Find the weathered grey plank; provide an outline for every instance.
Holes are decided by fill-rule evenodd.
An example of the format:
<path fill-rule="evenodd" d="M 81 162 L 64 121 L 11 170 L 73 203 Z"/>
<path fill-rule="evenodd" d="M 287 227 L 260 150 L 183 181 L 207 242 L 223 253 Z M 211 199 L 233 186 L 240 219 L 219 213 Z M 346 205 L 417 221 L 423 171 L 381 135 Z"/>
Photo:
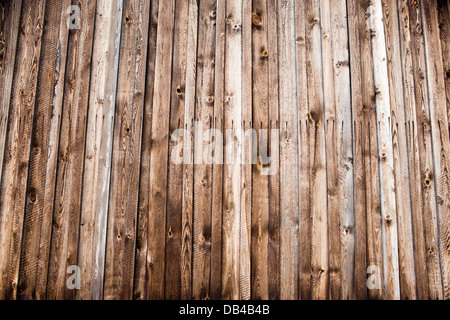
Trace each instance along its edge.
<path fill-rule="evenodd" d="M 126 0 L 124 1 L 118 74 L 113 147 L 112 152 L 111 177 L 111 186 L 109 206 L 107 244 L 105 267 L 104 293 L 105 299 L 131 299 L 133 292 L 135 252 L 139 188 L 141 149 L 143 115 L 144 105 L 145 78 L 147 55 L 149 15 L 150 5 L 148 1 L 142 0 Z"/>
<path fill-rule="evenodd" d="M 390 122 L 393 153 L 393 160 L 394 176 L 398 231 L 398 244 L 399 268 L 403 271 L 399 273 L 400 281 L 400 298 L 408 300 L 416 300 L 416 281 L 414 259 L 413 234 L 410 180 L 409 179 L 410 175 L 408 159 L 408 151 L 405 121 L 405 114 L 403 90 L 402 63 L 402 53 L 400 49 L 400 39 L 398 13 L 396 1 L 383 2 L 383 16 L 385 39 L 389 91 L 391 124 Z"/>
<path fill-rule="evenodd" d="M 81 284 L 83 288 L 82 299 L 91 299 L 96 300 L 103 299 L 106 246 L 110 183 L 111 172 L 112 150 L 118 69 L 123 4 L 123 0 L 111 2 L 103 0 L 97 2 L 93 52 L 92 56 L 91 79 L 89 99 L 89 108 L 87 120 L 86 139 L 81 206 L 80 235 L 78 253 L 78 264 L 82 270 Z M 59 270 L 60 274 L 66 271 Z"/>

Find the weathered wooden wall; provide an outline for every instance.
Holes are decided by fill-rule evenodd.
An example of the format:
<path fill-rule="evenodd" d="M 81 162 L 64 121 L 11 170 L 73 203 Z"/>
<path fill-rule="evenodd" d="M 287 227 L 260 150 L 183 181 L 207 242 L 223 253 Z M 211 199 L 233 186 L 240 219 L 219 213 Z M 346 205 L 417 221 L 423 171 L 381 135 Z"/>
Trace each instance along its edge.
<path fill-rule="evenodd" d="M 450 299 L 450 0 L 437 0 L 23 0 L 1 0 L 0 13 L 0 299 Z M 248 159 L 247 139 L 257 145 L 261 140 L 270 146 L 269 158 L 260 156 L 254 165 L 227 162 L 226 153 L 217 151 L 215 164 L 204 164 L 201 151 L 209 144 L 195 133 L 256 128 L 257 136 L 224 136 L 224 142 L 238 158 Z M 81 287 L 74 291 L 66 283 L 78 265 Z M 182 140 L 184 164 L 175 163 L 172 158 Z M 80 19 L 70 20 L 70 5 L 79 7 Z M 176 142 L 171 138 L 176 129 L 186 129 Z M 268 159 L 280 169 L 269 171 Z"/>

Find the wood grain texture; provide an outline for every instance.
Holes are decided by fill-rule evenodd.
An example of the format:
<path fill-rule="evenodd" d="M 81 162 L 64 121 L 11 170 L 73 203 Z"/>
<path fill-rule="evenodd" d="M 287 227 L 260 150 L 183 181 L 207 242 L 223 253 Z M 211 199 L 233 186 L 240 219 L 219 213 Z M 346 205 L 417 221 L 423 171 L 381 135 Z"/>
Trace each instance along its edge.
<path fill-rule="evenodd" d="M 152 183 L 149 191 L 150 195 L 148 211 L 148 243 L 147 262 L 148 276 L 146 285 L 148 298 L 157 300 L 164 298 L 165 244 L 166 226 L 167 202 L 167 178 L 170 115 L 171 106 L 170 102 L 171 92 L 176 89 L 171 87 L 172 71 L 171 66 L 172 62 L 174 30 L 175 10 L 175 0 L 160 2 L 158 18 L 158 32 L 156 46 L 155 74 L 153 102 L 152 121 L 150 167 L 150 178 Z"/>
<path fill-rule="evenodd" d="M 185 106 L 184 119 L 184 125 L 185 131 L 183 135 L 183 160 L 184 158 L 183 171 L 182 226 L 181 261 L 181 299 L 192 299 L 192 258 L 193 244 L 192 239 L 193 211 L 194 155 L 194 138 L 191 134 L 192 127 L 195 109 L 197 66 L 198 28 L 198 20 L 199 10 L 198 3 L 194 0 L 190 0 L 189 13 L 190 21 L 188 33 L 188 54 L 187 58 Z"/>
<path fill-rule="evenodd" d="M 47 300 L 209 300 L 262 300 L 449 299 L 449 178 L 448 157 L 450 144 L 449 109 L 449 1 L 365 0 L 168 0 L 68 0 L 10 1 L 0 0 L 0 299 Z"/>
<path fill-rule="evenodd" d="M 0 299 L 16 299 L 18 285 L 17 280 L 19 269 L 25 210 L 27 195 L 27 182 L 30 157 L 31 141 L 38 81 L 40 74 L 40 56 L 44 30 L 44 18 L 46 7 L 46 1 L 40 1 L 34 4 L 29 3 L 23 4 L 19 29 L 20 33 L 17 46 L 15 69 L 13 77 L 7 134 L 5 141 L 5 155 L 3 164 L 0 206 Z M 37 201 L 34 190 L 30 190 L 30 200 Z"/>
<path fill-rule="evenodd" d="M 69 30 L 66 23 L 68 15 L 66 9 L 71 5 L 71 1 L 55 2 L 49 1 L 46 10 L 47 23 L 44 32 L 42 54 L 53 58 L 42 61 L 41 72 L 35 107 L 35 115 L 28 178 L 28 184 L 29 194 L 27 198 L 26 205 L 20 274 L 19 293 L 21 299 L 45 298 L 48 267 L 48 259 L 50 250 L 52 223 L 54 208 L 55 187 L 59 152 L 60 132 L 64 93 L 64 83 L 66 67 Z"/>
<path fill-rule="evenodd" d="M 269 21 L 268 10 L 266 1 L 253 1 L 252 26 L 252 55 L 253 59 L 252 63 L 253 83 L 252 87 L 253 103 L 253 120 L 258 140 L 256 144 L 260 153 L 262 148 L 269 148 L 268 142 L 270 133 L 269 100 L 269 66 L 268 55 L 273 55 L 273 52 L 268 52 L 268 27 Z M 268 235 L 269 213 L 269 203 L 270 199 L 269 188 L 269 176 L 263 174 L 264 166 L 270 165 L 267 158 L 259 154 L 257 165 L 253 165 L 252 218 L 251 242 L 252 254 L 252 299 L 262 299 L 267 300 L 269 297 L 269 263 L 268 259 L 269 239 Z"/>
<path fill-rule="evenodd" d="M 0 20 L 0 91 L 2 95 L 0 114 L 0 164 L 2 164 L 4 159 L 5 147 L 7 133 L 7 129 L 11 99 L 12 84 L 15 67 L 16 56 L 19 33 L 19 25 L 22 8 L 22 0 L 17 0 L 13 1 L 6 1 L 0 8 L 1 13 Z M 3 165 L 0 165 L 0 183 L 1 181 Z"/>
<path fill-rule="evenodd" d="M 299 258 L 299 298 L 303 300 L 310 300 L 311 276 L 311 228 L 310 224 L 311 220 L 310 209 L 310 181 L 309 176 L 310 172 L 309 151 L 309 128 L 308 124 L 310 121 L 309 116 L 307 72 L 306 68 L 307 64 L 307 57 L 306 24 L 308 19 L 305 13 L 305 1 L 297 1 L 295 13 L 296 23 L 296 35 L 297 87 L 302 89 L 297 91 L 297 103 L 299 115 L 299 147 L 298 151 L 299 165 L 299 199 L 300 221 Z"/>
<path fill-rule="evenodd" d="M 213 171 L 212 164 L 206 157 L 211 153 L 208 149 L 213 134 L 214 116 L 215 65 L 216 17 L 217 12 L 215 1 L 200 1 L 199 13 L 197 61 L 197 76 L 195 113 L 196 127 L 194 146 L 194 182 L 193 243 L 193 272 L 192 297 L 197 300 L 209 299 L 210 295 L 211 255 L 212 223 L 212 193 Z"/>
<path fill-rule="evenodd" d="M 399 30 L 397 3 L 393 1 L 388 2 L 384 1 L 382 5 L 385 36 L 389 90 L 391 125 L 391 131 L 393 151 L 393 164 L 394 168 L 396 205 L 398 225 L 398 248 L 400 275 L 400 297 L 403 299 L 412 300 L 416 299 L 416 281 L 413 248 L 414 243 L 413 238 L 413 232 L 410 189 L 407 139 L 405 121 L 404 95 L 400 94 L 403 89 L 403 83 L 402 73 L 397 71 L 401 69 L 402 55 L 399 40 L 400 35 Z"/>
<path fill-rule="evenodd" d="M 79 231 L 78 264 L 82 271 L 81 281 L 85 291 L 82 299 L 103 299 L 107 229 L 112 156 L 115 108 L 121 31 L 123 6 L 123 1 L 117 1 L 112 4 L 106 1 L 97 1 L 90 89 L 89 100 L 89 108 L 86 127 L 86 140 L 81 205 L 81 213 Z M 103 30 L 107 30 L 108 37 L 102 36 Z M 65 268 L 58 272 L 63 276 L 66 272 Z"/>
<path fill-rule="evenodd" d="M 411 42 L 411 51 L 412 55 L 416 109 L 416 124 L 412 123 L 413 129 L 417 126 L 420 161 L 420 175 L 422 189 L 424 208 L 424 221 L 427 262 L 427 269 L 429 292 L 429 299 L 442 299 L 443 295 L 442 286 L 441 265 L 439 255 L 439 241 L 437 219 L 436 192 L 436 182 L 434 178 L 434 171 L 432 147 L 430 124 L 429 93 L 426 80 L 426 69 L 423 27 L 421 15 L 421 8 L 419 3 L 408 3 L 408 9 L 410 22 Z"/>
<path fill-rule="evenodd" d="M 148 41 L 147 64 L 145 88 L 144 101 L 144 109 L 142 129 L 141 156 L 140 181 L 139 194 L 139 204 L 137 222 L 135 263 L 134 278 L 134 289 L 133 298 L 137 300 L 143 300 L 147 298 L 147 263 L 148 241 L 148 211 L 151 185 L 150 174 L 151 139 L 153 104 L 155 73 L 156 51 L 156 46 L 158 27 L 159 0 L 152 0 L 150 4 L 149 30 Z"/>
<path fill-rule="evenodd" d="M 269 299 L 276 300 L 280 298 L 281 294 L 280 280 L 281 276 L 280 265 L 280 174 L 279 165 L 280 161 L 279 156 L 280 149 L 279 142 L 279 110 L 278 53 L 278 33 L 274 31 L 278 28 L 277 0 L 270 0 L 267 2 L 268 38 L 267 50 L 271 53 L 268 58 L 268 84 L 269 90 L 268 101 L 270 138 L 268 142 L 270 152 L 271 164 L 274 168 L 269 176 L 269 180 L 268 184 L 270 199 L 269 197 L 268 246 L 268 283 L 269 287 L 268 289 Z"/>
<path fill-rule="evenodd" d="M 175 300 L 181 298 L 181 266 L 180 261 L 182 241 L 182 217 L 179 213 L 182 211 L 183 173 L 183 167 L 171 161 L 168 170 L 168 194 L 166 229 L 166 257 L 165 276 L 167 280 L 165 282 L 165 298 Z M 173 132 L 184 127 L 184 120 L 185 104 L 183 96 L 183 91 L 185 87 L 188 39 L 186 36 L 189 26 L 189 4 L 185 1 L 177 1 L 176 6 L 174 36 L 174 49 L 172 61 L 172 88 L 177 88 L 171 92 L 171 104 L 170 125 L 169 132 Z M 171 139 L 169 146 L 169 154 L 171 157 L 174 152 L 178 141 Z"/>
<path fill-rule="evenodd" d="M 331 37 L 333 70 L 335 95 L 336 113 L 335 125 L 336 135 L 337 173 L 338 211 L 339 215 L 338 226 L 339 237 L 335 235 L 336 239 L 330 240 L 339 242 L 340 261 L 335 261 L 335 267 L 340 266 L 340 285 L 334 290 L 330 289 L 330 296 L 345 300 L 354 297 L 354 284 L 355 242 L 355 223 L 354 200 L 354 160 L 352 140 L 353 118 L 351 104 L 351 85 L 348 34 L 347 18 L 347 10 L 345 1 L 339 1 L 331 7 L 330 13 L 331 24 L 329 33 Z"/>
<path fill-rule="evenodd" d="M 295 18 L 294 1 L 278 1 L 278 51 L 279 73 L 285 75 L 279 81 L 280 161 L 280 285 L 283 289 L 280 294 L 280 299 L 287 300 L 298 300 L 299 274 L 299 261 L 298 257 L 299 247 L 299 183 L 297 178 L 298 174 L 298 116 L 296 70 L 295 31 Z"/>
<path fill-rule="evenodd" d="M 133 291 L 133 287 L 138 205 L 142 131 L 147 53 L 149 13 L 150 7 L 148 1 L 124 1 L 119 63 L 118 68 L 117 92 L 115 113 L 114 138 L 112 154 L 111 175 L 111 186 L 108 219 L 108 229 L 113 231 L 108 233 L 105 267 L 105 299 L 131 299 Z"/>
<path fill-rule="evenodd" d="M 383 28 L 383 17 L 381 1 L 375 1 L 368 6 L 369 19 L 369 25 L 371 29 L 371 38 L 374 69 L 375 100 L 377 119 L 378 145 L 378 149 L 380 172 L 380 199 L 382 217 L 384 278 L 386 290 L 385 299 L 400 299 L 400 294 L 398 250 L 397 215 L 395 193 L 394 168 L 394 160 L 392 134 L 392 119 L 390 116 L 390 101 L 386 51 L 386 40 Z"/>
<path fill-rule="evenodd" d="M 355 237 L 355 256 L 354 293 L 349 296 L 350 299 L 381 299 L 383 291 L 380 286 L 367 290 L 367 271 L 369 266 L 374 266 L 378 272 L 375 276 L 378 283 L 382 282 L 383 269 L 381 239 L 381 220 L 379 187 L 378 144 L 376 132 L 376 120 L 374 96 L 374 85 L 372 56 L 370 38 L 370 32 L 366 19 L 366 12 L 367 6 L 363 3 L 347 2 L 348 6 L 351 83 L 353 127 L 354 171 Z"/>
<path fill-rule="evenodd" d="M 210 289 L 210 299 L 217 300 L 221 299 L 222 271 L 222 241 L 223 237 L 222 230 L 223 198 L 224 150 L 223 146 L 219 145 L 218 150 L 216 147 L 216 158 L 213 165 L 212 190 L 212 209 L 211 232 L 212 236 L 211 243 L 211 266 Z M 218 1 L 216 7 L 216 30 L 215 41 L 216 45 L 215 58 L 214 119 L 214 128 L 224 133 L 224 111 L 225 107 L 224 98 L 226 93 L 223 85 L 225 78 L 225 60 L 226 6 L 226 1 Z"/>
<path fill-rule="evenodd" d="M 403 74 L 404 105 L 406 136 L 408 145 L 411 195 L 411 201 L 413 229 L 414 245 L 416 249 L 414 253 L 415 272 L 417 287 L 417 299 L 427 299 L 429 295 L 427 272 L 427 266 L 428 260 L 426 256 L 425 235 L 425 226 L 427 222 L 424 218 L 428 201 L 424 200 L 422 186 L 426 185 L 422 183 L 421 174 L 421 156 L 419 152 L 419 142 L 421 130 L 417 127 L 416 101 L 415 96 L 414 73 L 413 57 L 412 46 L 413 48 L 410 26 L 411 22 L 408 7 L 406 1 L 398 1 L 400 45 L 402 57 L 401 61 Z"/>
<path fill-rule="evenodd" d="M 439 235 L 439 246 L 441 265 L 443 292 L 445 299 L 450 299 L 450 226 L 449 218 L 450 200 L 449 162 L 450 144 L 448 126 L 447 110 L 445 88 L 442 52 L 440 48 L 437 3 L 430 1 L 424 1 L 421 7 L 424 36 L 424 44 L 426 56 L 425 62 L 427 71 L 426 76 L 429 93 L 429 98 L 430 118 L 434 164 L 434 172 L 436 183 L 436 200 L 438 217 Z"/>
<path fill-rule="evenodd" d="M 227 0 L 226 4 L 225 49 L 224 87 L 225 93 L 224 127 L 225 133 L 224 142 L 226 146 L 224 159 L 223 188 L 223 227 L 222 250 L 222 299 L 235 300 L 240 299 L 240 262 L 241 216 L 242 212 L 241 201 L 243 182 L 241 167 L 242 151 L 242 138 L 240 134 L 242 127 L 242 62 L 242 2 L 235 0 Z"/>

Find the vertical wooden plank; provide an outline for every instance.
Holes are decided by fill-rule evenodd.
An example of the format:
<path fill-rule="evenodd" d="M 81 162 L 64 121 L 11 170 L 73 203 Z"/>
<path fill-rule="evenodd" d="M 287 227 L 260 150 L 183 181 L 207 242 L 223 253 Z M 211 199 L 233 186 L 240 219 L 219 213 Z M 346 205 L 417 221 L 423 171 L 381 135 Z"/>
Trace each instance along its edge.
<path fill-rule="evenodd" d="M 182 212 L 183 172 L 183 166 L 171 160 L 168 166 L 168 196 L 166 226 L 166 254 L 165 277 L 165 299 L 170 300 L 176 300 L 181 298 L 181 265 L 180 260 L 182 244 L 182 215 L 179 213 Z M 185 35 L 188 33 L 189 21 L 189 3 L 185 1 L 176 1 L 173 57 L 172 68 L 172 87 L 171 96 L 170 134 L 184 127 L 184 112 L 185 110 L 184 93 L 186 85 L 186 70 L 188 39 Z M 169 146 L 169 159 L 176 150 L 176 146 L 178 142 L 171 139 Z"/>
<path fill-rule="evenodd" d="M 83 172 L 86 120 L 89 94 L 90 70 L 92 52 L 95 16 L 96 1 L 89 1 L 81 4 L 76 2 L 81 10 L 81 21 L 80 29 L 74 29 L 69 34 L 69 42 L 67 52 L 66 70 L 64 82 L 64 94 L 59 145 L 55 192 L 54 216 L 52 229 L 53 233 L 50 251 L 55 258 L 60 256 L 66 242 L 73 241 L 75 246 L 78 242 L 79 216 L 81 211 L 81 192 Z M 50 279 L 48 283 L 50 290 L 56 290 L 56 286 L 62 290 L 65 286 L 65 274 L 68 266 L 65 262 L 61 268 L 61 272 L 59 282 L 51 277 L 58 277 L 53 271 L 57 270 L 56 265 L 49 268 L 47 262 L 42 264 L 42 276 L 37 277 L 37 292 L 45 295 L 47 284 L 46 271 L 50 271 L 49 275 Z M 76 263 L 76 245 L 71 254 L 71 263 Z M 41 257 L 43 262 L 50 257 L 47 253 Z M 51 296 L 55 297 L 56 293 Z"/>
<path fill-rule="evenodd" d="M 107 227 L 112 151 L 113 134 L 118 68 L 122 20 L 123 0 L 112 2 L 106 1 L 97 1 L 96 15 L 89 101 L 89 111 L 87 123 L 85 158 L 82 193 L 82 204 L 78 258 L 78 264 L 82 270 L 81 285 L 84 291 L 80 295 L 80 299 L 87 299 L 98 300 L 103 298 Z M 58 268 L 58 274 L 64 274 L 62 268 Z M 56 255 L 51 261 L 58 261 Z"/>
<path fill-rule="evenodd" d="M 450 119 L 450 2 L 447 0 L 438 0 L 438 11 L 439 27 L 441 44 L 443 61 L 444 74 L 446 93 L 446 99 L 448 119 Z M 449 129 L 450 132 L 450 126 Z"/>
<path fill-rule="evenodd" d="M 397 5 L 396 1 L 382 1 L 382 8 L 385 38 L 390 105 L 391 127 L 391 135 L 393 150 L 393 161 L 396 204 L 398 227 L 398 248 L 400 275 L 400 297 L 404 300 L 416 300 L 417 296 L 417 289 L 414 260 L 414 249 L 411 204 L 410 173 L 408 163 L 408 158 L 407 139 L 405 123 L 405 114 L 403 94 L 403 79 L 401 71 L 402 52 L 400 51 L 399 28 Z"/>
<path fill-rule="evenodd" d="M 211 232 L 213 236 L 211 243 L 211 268 L 210 291 L 210 299 L 217 300 L 221 298 L 222 270 L 222 235 L 223 192 L 224 157 L 223 155 L 224 147 L 219 145 L 216 149 L 216 155 L 215 162 L 213 166 L 212 187 L 212 221 Z M 225 94 L 224 84 L 225 78 L 225 43 L 226 21 L 226 1 L 217 1 L 216 6 L 216 30 L 215 41 L 216 45 L 215 58 L 215 73 L 214 104 L 214 128 L 224 134 L 224 120 Z M 223 138 L 221 142 L 223 145 Z"/>
<path fill-rule="evenodd" d="M 323 191 L 327 189 L 326 146 L 325 128 L 326 128 L 325 116 L 323 72 L 322 59 L 322 41 L 320 6 L 320 1 L 314 0 L 306 1 L 305 10 L 307 21 L 306 37 L 307 45 L 307 70 L 309 117 L 308 127 L 310 138 L 309 142 L 310 151 L 309 155 L 310 161 L 310 203 L 311 225 L 311 298 L 315 300 L 323 300 L 328 299 L 329 274 L 328 239 L 328 224 L 327 193 Z"/>
<path fill-rule="evenodd" d="M 410 19 L 407 0 L 401 0 L 397 2 L 398 7 L 398 11 L 400 46 L 402 57 L 401 61 L 403 80 L 403 92 L 405 107 L 405 123 L 406 135 L 408 146 L 410 178 L 412 206 L 413 235 L 414 239 L 414 253 L 415 271 L 417 290 L 417 299 L 423 300 L 428 299 L 429 295 L 427 268 L 428 261 L 426 255 L 425 230 L 426 222 L 424 219 L 426 208 L 430 205 L 430 201 L 424 201 L 422 187 L 426 187 L 421 178 L 421 155 L 419 151 L 419 141 L 423 141 L 423 137 L 421 137 L 422 130 L 419 130 L 417 123 L 415 91 L 413 55 L 412 48 L 413 47 L 410 29 Z"/>
<path fill-rule="evenodd" d="M 268 56 L 275 54 L 268 51 L 268 22 L 267 1 L 259 0 L 253 0 L 252 22 L 253 26 L 252 35 L 253 44 L 252 45 L 252 63 L 253 83 L 252 87 L 253 103 L 253 126 L 256 131 L 258 140 L 254 142 L 257 146 L 259 153 L 257 164 L 253 166 L 252 215 L 252 228 L 251 232 L 252 240 L 251 246 L 252 250 L 252 299 L 261 300 L 267 300 L 269 297 L 269 263 L 268 248 L 269 244 L 268 234 L 269 212 L 269 199 L 270 201 L 269 186 L 270 177 L 262 171 L 269 165 L 266 158 L 262 158 L 268 148 L 270 131 L 269 123 L 270 119 L 269 106 L 269 65 Z"/>
<path fill-rule="evenodd" d="M 436 191 L 436 183 L 433 162 L 433 156 L 430 125 L 429 92 L 427 87 L 425 53 L 423 32 L 420 2 L 412 3 L 408 1 L 407 3 L 410 20 L 411 45 L 411 49 L 413 64 L 413 68 L 415 96 L 415 111 L 417 122 L 412 124 L 413 130 L 417 130 L 418 143 L 420 159 L 420 175 L 423 203 L 425 237 L 427 269 L 429 288 L 429 298 L 434 300 L 443 298 L 441 268 L 439 253 L 439 242 L 437 218 Z"/>
<path fill-rule="evenodd" d="M 354 287 L 349 290 L 348 299 L 382 299 L 382 287 L 367 288 L 367 268 L 372 266 L 380 277 L 376 277 L 377 282 L 381 284 L 383 265 L 382 259 L 381 226 L 381 215 L 379 203 L 379 180 L 376 129 L 376 119 L 374 98 L 373 67 L 370 38 L 370 31 L 366 22 L 366 4 L 347 1 L 350 55 L 351 89 L 352 112 L 353 118 L 354 180 L 355 234 L 355 254 Z"/>
<path fill-rule="evenodd" d="M 351 104 L 351 86 L 349 56 L 348 15 L 347 12 L 346 1 L 331 2 L 333 5 L 330 11 L 332 48 L 335 89 L 336 113 L 336 130 L 337 170 L 339 201 L 338 208 L 340 216 L 340 226 L 338 230 L 340 233 L 340 262 L 335 262 L 340 265 L 340 299 L 345 300 L 351 299 L 354 295 L 354 287 L 355 243 L 354 181 L 354 163 L 352 130 L 353 118 Z M 331 297 L 334 292 L 330 292 Z"/>
<path fill-rule="evenodd" d="M 171 87 L 172 71 L 172 63 L 175 10 L 175 2 L 171 0 L 160 3 L 159 10 L 158 36 L 157 41 L 155 75 L 153 103 L 152 135 L 150 177 L 152 184 L 150 191 L 150 196 L 148 212 L 148 242 L 147 265 L 148 272 L 147 287 L 148 298 L 157 300 L 164 299 L 165 241 L 167 202 L 167 185 L 168 179 L 167 175 L 168 159 L 170 112 L 171 108 L 171 90 L 177 90 Z"/>
<path fill-rule="evenodd" d="M 134 291 L 134 300 L 145 300 L 147 296 L 146 286 L 147 272 L 148 217 L 147 210 L 148 210 L 151 184 L 150 177 L 151 132 L 152 128 L 153 97 L 154 93 L 155 68 L 156 54 L 156 47 L 158 24 L 159 0 L 152 0 L 150 4 L 151 8 L 149 27 L 147 65 L 145 88 L 144 109 L 142 134 L 140 179 L 139 206 L 137 225 L 135 262 Z"/>
<path fill-rule="evenodd" d="M 194 183 L 193 248 L 193 296 L 193 300 L 210 299 L 211 251 L 211 243 L 212 235 L 211 231 L 212 207 L 212 164 L 204 157 L 205 153 L 212 153 L 207 149 L 212 137 L 214 110 L 215 68 L 215 30 L 217 10 L 215 1 L 200 1 L 199 14 L 198 47 L 195 119 L 197 123 L 194 150 Z"/>
<path fill-rule="evenodd" d="M 22 0 L 16 0 L 14 1 L 8 1 L 0 3 L 0 90 L 1 94 L 0 103 L 0 186 L 2 181 L 2 174 L 7 141 L 9 116 L 12 98 L 11 94 L 14 76 L 16 56 L 20 29 L 19 25 L 21 17 L 22 7 Z M 0 216 L 0 228 L 4 217 Z M 0 233 L 0 241 L 2 236 Z"/>
<path fill-rule="evenodd" d="M 368 7 L 369 19 L 369 24 L 371 29 L 372 41 L 372 48 L 374 64 L 375 99 L 377 114 L 378 146 L 379 144 L 381 195 L 381 211 L 383 220 L 384 266 L 386 289 L 386 299 L 400 299 L 399 268 L 397 225 L 397 218 L 395 192 L 393 148 L 391 134 L 390 101 L 388 75 L 386 53 L 386 43 L 383 24 L 383 14 L 381 1 L 375 1 Z"/>
<path fill-rule="evenodd" d="M 18 41 L 12 88 L 12 92 L 5 149 L 6 158 L 4 160 L 2 174 L 2 183 L 0 191 L 0 299 L 15 299 L 17 292 L 17 274 L 19 270 L 19 262 L 21 249 L 24 215 L 26 200 L 28 169 L 37 87 L 39 73 L 41 50 L 41 44 L 43 40 L 43 29 L 46 1 L 40 1 L 36 3 L 25 3 L 22 7 L 21 20 L 19 29 L 21 33 Z M 36 200 L 35 196 L 30 199 Z"/>
<path fill-rule="evenodd" d="M 439 40 L 439 32 L 436 2 L 425 0 L 427 1 L 423 1 L 422 12 L 422 20 L 424 33 L 425 57 L 427 71 L 426 76 L 429 93 L 429 99 L 430 117 L 434 163 L 434 167 L 436 184 L 436 199 L 438 216 L 439 236 L 439 246 L 441 265 L 442 280 L 444 299 L 450 299 L 450 225 L 449 216 L 450 198 L 449 163 L 448 156 L 450 153 L 450 145 L 446 104 L 445 88 L 442 53 Z"/>
<path fill-rule="evenodd" d="M 335 88 L 338 84 L 334 82 L 334 59 L 333 55 L 334 39 L 332 36 L 331 19 L 331 10 L 329 0 L 320 2 L 320 16 L 322 32 L 322 57 L 323 79 L 323 89 L 325 114 L 324 119 L 326 143 L 326 162 L 328 213 L 328 249 L 329 259 L 328 263 L 329 269 L 329 298 L 332 300 L 339 300 L 341 288 L 341 266 L 340 231 L 340 217 L 339 210 L 340 196 L 342 188 L 338 184 L 338 151 L 337 147 L 338 139 L 338 128 L 341 124 L 337 122 L 337 105 Z"/>
<path fill-rule="evenodd" d="M 242 139 L 241 143 L 242 151 L 242 159 L 241 206 L 240 241 L 240 300 L 251 300 L 251 224 L 252 202 L 252 164 L 253 160 L 251 151 L 254 143 L 252 130 L 252 46 L 252 1 L 243 1 L 242 8 L 242 105 Z"/>
<path fill-rule="evenodd" d="M 107 244 L 105 267 L 104 299 L 131 299 L 133 291 L 133 284 L 138 203 L 143 113 L 144 103 L 145 79 L 148 40 L 149 2 L 142 0 L 124 0 L 122 27 L 118 73 L 114 133 L 111 170 L 111 186 L 109 206 Z"/>
<path fill-rule="evenodd" d="M 19 33 L 19 25 L 22 9 L 22 0 L 15 0 L 13 1 L 6 1 L 3 6 L 0 6 L 0 91 L 2 95 L 0 110 L 0 182 L 1 184 L 3 164 L 5 149 L 11 97 L 12 85 L 15 67 L 16 55 Z"/>
<path fill-rule="evenodd" d="M 189 9 L 188 50 L 186 76 L 186 87 L 184 119 L 183 152 L 184 163 L 183 165 L 182 226 L 181 268 L 181 299 L 191 299 L 192 295 L 192 246 L 193 242 L 192 237 L 193 216 L 194 162 L 194 142 L 192 134 L 194 129 L 193 126 L 193 121 L 195 113 L 196 86 L 197 66 L 198 28 L 198 21 L 199 13 L 198 2 L 195 0 L 190 0 Z"/>
<path fill-rule="evenodd" d="M 295 37 L 295 4 L 293 0 L 278 1 L 279 82 L 280 128 L 280 244 L 280 287 L 281 293 L 280 298 L 284 300 L 298 300 L 299 268 L 299 200 L 298 169 L 298 114 L 297 95 Z"/>
<path fill-rule="evenodd" d="M 280 196 L 279 143 L 279 134 L 273 135 L 271 131 L 278 132 L 279 128 L 279 105 L 278 101 L 279 97 L 278 66 L 278 25 L 277 0 L 268 0 L 267 5 L 267 28 L 268 40 L 267 49 L 269 54 L 268 59 L 268 84 L 269 90 L 268 103 L 270 138 L 267 143 L 270 147 L 271 169 L 274 165 L 274 169 L 269 176 L 269 210 L 268 233 L 268 243 L 269 247 L 268 252 L 268 284 L 269 286 L 268 291 L 269 299 L 274 300 L 278 300 L 281 294 L 280 285 L 280 278 L 281 274 L 280 265 Z M 274 148 L 271 147 L 274 140 Z"/>
<path fill-rule="evenodd" d="M 224 121 L 226 131 L 224 141 L 226 147 L 225 154 L 223 197 L 223 231 L 222 248 L 223 252 L 222 263 L 222 299 L 235 300 L 240 298 L 240 251 L 241 209 L 242 174 L 241 170 L 242 144 L 240 133 L 242 125 L 242 22 L 242 2 L 237 0 L 227 0 L 226 7 L 226 19 L 225 78 L 224 82 L 226 103 Z"/>
<path fill-rule="evenodd" d="M 46 21 L 41 55 L 43 59 L 40 69 L 39 86 L 37 91 L 30 158 L 28 182 L 28 195 L 26 203 L 23 241 L 22 245 L 19 290 L 20 299 L 41 299 L 45 298 L 48 263 L 50 248 L 54 203 L 56 176 L 60 134 L 60 126 L 64 93 L 64 85 L 69 29 L 67 25 L 67 19 L 70 15 L 67 11 L 71 4 L 70 0 L 65 1 L 47 2 Z"/>
<path fill-rule="evenodd" d="M 311 286 L 311 243 L 310 186 L 309 135 L 308 124 L 309 118 L 307 70 L 306 41 L 306 31 L 307 17 L 305 11 L 305 1 L 299 0 L 295 3 L 296 33 L 297 65 L 297 87 L 300 88 L 297 92 L 297 100 L 299 116 L 299 146 L 298 150 L 299 168 L 299 199 L 300 211 L 299 262 L 299 299 L 306 300 L 311 298 L 310 292 Z"/>

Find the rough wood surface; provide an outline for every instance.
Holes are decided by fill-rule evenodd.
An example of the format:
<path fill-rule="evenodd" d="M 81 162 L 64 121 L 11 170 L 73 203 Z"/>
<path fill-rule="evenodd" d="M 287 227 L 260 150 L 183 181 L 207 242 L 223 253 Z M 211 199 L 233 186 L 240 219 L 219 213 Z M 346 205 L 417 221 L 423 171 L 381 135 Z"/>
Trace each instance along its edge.
<path fill-rule="evenodd" d="M 450 299 L 449 211 L 450 96 L 450 1 L 374 0 L 370 1 L 330 0 L 62 0 L 0 0 L 0 299 L 159 300 L 256 299 L 316 300 L 393 299 Z"/>
<path fill-rule="evenodd" d="M 97 1 L 91 76 L 88 111 L 86 129 L 86 140 L 81 205 L 81 215 L 79 225 L 78 265 L 81 269 L 82 273 L 81 279 L 84 295 L 81 299 L 103 299 L 104 282 L 108 216 L 114 122 L 119 56 L 123 6 L 123 0 L 113 2 L 113 6 L 109 1 Z M 59 267 L 59 274 L 65 276 L 66 268 Z M 65 256 L 63 252 L 61 257 L 54 257 L 55 266 L 58 260 Z M 106 29 L 108 36 L 102 36 Z M 77 225 L 78 221 L 75 215 L 74 219 Z M 75 239 L 77 230 L 73 230 Z"/>

